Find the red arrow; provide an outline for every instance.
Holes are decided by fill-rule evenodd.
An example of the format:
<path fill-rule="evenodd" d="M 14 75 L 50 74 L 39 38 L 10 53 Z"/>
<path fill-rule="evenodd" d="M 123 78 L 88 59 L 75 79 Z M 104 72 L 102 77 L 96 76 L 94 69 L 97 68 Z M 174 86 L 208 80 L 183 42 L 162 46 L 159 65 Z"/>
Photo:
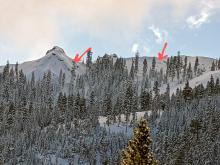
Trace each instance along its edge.
<path fill-rule="evenodd" d="M 161 53 L 159 51 L 158 56 L 159 61 L 163 61 L 162 60 L 167 58 L 168 56 L 169 55 L 164 55 L 165 50 L 167 46 L 167 42 L 165 42 L 163 49 Z"/>
<path fill-rule="evenodd" d="M 73 60 L 75 63 L 80 62 L 82 58 L 87 52 L 91 51 L 92 48 L 90 48 L 92 47 L 88 48 L 80 57 L 79 54 L 76 54 L 75 58 Z"/>

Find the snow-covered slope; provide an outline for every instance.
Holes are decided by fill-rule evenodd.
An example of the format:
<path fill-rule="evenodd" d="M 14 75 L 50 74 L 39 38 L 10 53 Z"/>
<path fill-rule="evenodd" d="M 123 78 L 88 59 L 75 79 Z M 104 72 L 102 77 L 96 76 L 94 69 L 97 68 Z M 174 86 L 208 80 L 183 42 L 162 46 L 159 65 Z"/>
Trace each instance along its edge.
<path fill-rule="evenodd" d="M 71 69 L 73 65 L 72 60 L 71 58 L 66 55 L 63 49 L 57 46 L 56 46 L 49 50 L 48 50 L 45 56 L 37 60 L 25 62 L 21 64 L 19 64 L 18 68 L 23 70 L 23 72 L 28 76 L 26 77 L 30 78 L 33 71 L 35 74 L 35 79 L 42 78 L 43 74 L 49 70 L 53 73 L 52 74 L 53 78 L 58 78 L 61 69 L 62 71 L 62 72 L 66 74 L 66 81 L 68 82 L 70 79 Z M 76 68 L 76 74 L 82 74 L 85 72 L 83 64 L 79 63 L 77 63 Z M 0 69 L 1 70 L 4 68 L 2 67 Z M 15 66 L 13 65 L 12 65 L 13 67 Z"/>
<path fill-rule="evenodd" d="M 199 68 L 203 70 L 209 71 L 211 70 L 211 66 L 213 61 L 215 61 L 217 60 L 209 57 L 206 57 L 198 56 L 199 62 Z M 143 62 L 145 58 L 146 58 L 148 65 L 148 69 L 150 69 L 152 65 L 152 63 L 153 57 L 140 57 L 139 60 L 139 74 L 142 74 L 143 70 Z M 161 61 L 163 62 L 159 61 L 156 57 L 156 70 L 159 71 L 160 71 L 161 67 L 165 72 L 166 68 L 166 61 Z M 196 57 L 191 56 L 187 56 L 188 65 L 190 61 L 191 64 L 192 66 L 193 67 L 195 63 Z M 126 59 L 126 63 L 128 70 L 130 70 L 132 63 L 132 59 L 135 59 L 133 58 L 128 58 Z M 183 60 L 185 57 L 185 56 L 181 56 Z M 184 64 L 184 61 L 183 62 Z"/>
<path fill-rule="evenodd" d="M 189 83 L 190 87 L 195 88 L 193 87 L 200 85 L 198 84 L 203 84 L 204 87 L 206 87 L 208 81 L 210 81 L 211 74 L 213 77 L 215 81 L 218 78 L 220 78 L 220 70 L 216 70 L 218 71 L 209 71 L 198 77 L 196 77 L 189 81 Z M 172 86 L 171 90 L 170 91 L 171 94 L 176 92 L 176 90 L 177 88 L 182 89 L 184 88 L 185 84 L 183 83 L 184 84 L 179 84 L 175 86 Z M 166 92 L 164 91 L 166 90 L 162 91 L 162 92 Z"/>
<path fill-rule="evenodd" d="M 19 64 L 19 69 L 22 69 L 23 71 L 27 76 L 29 78 L 30 78 L 33 71 L 35 74 L 36 79 L 41 78 L 45 72 L 51 71 L 52 73 L 53 78 L 58 78 L 61 69 L 66 75 L 66 82 L 68 83 L 70 79 L 72 64 L 73 66 L 72 59 L 66 55 L 63 49 L 57 46 L 56 46 L 49 50 L 48 50 L 45 56 L 37 60 L 25 62 L 21 64 Z M 208 77 L 211 66 L 211 65 L 214 59 L 206 57 L 198 57 L 199 59 L 199 68 L 205 70 L 204 77 L 204 79 L 209 79 L 210 75 Z M 148 65 L 148 71 L 149 71 L 152 64 L 153 57 L 141 57 L 139 59 L 139 73 L 138 71 L 139 82 L 142 78 L 143 66 L 143 62 L 145 58 L 147 59 Z M 76 74 L 84 74 L 86 69 L 85 70 L 85 65 L 81 63 L 77 63 L 76 66 Z M 156 57 L 156 70 L 158 71 L 162 68 L 165 72 L 166 68 L 166 61 L 160 62 Z M 133 58 L 126 58 L 126 64 L 129 71 L 131 67 L 132 61 Z M 193 67 L 195 62 L 196 57 L 194 57 L 188 56 L 188 64 L 190 61 Z M 117 56 L 114 53 L 113 55 L 109 55 L 114 58 L 113 62 Z M 0 71 L 2 71 L 4 67 L 0 67 Z M 174 89 L 176 89 L 175 87 L 179 85 L 174 85 Z M 199 77 L 195 79 L 200 79 L 200 77 Z M 192 79 L 196 82 L 197 80 Z M 14 68 L 14 65 L 10 65 L 13 66 Z"/>

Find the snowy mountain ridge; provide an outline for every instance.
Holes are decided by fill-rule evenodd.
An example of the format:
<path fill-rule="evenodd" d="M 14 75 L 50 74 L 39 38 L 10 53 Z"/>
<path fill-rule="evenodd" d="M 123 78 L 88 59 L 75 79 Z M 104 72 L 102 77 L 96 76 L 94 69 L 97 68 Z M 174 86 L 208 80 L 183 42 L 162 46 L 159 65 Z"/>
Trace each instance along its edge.
<path fill-rule="evenodd" d="M 35 74 L 35 78 L 38 79 L 42 78 L 44 74 L 50 70 L 52 74 L 53 78 L 58 79 L 60 71 L 61 70 L 63 71 L 62 72 L 66 74 L 66 83 L 69 83 L 71 74 L 71 70 L 73 66 L 73 62 L 71 58 L 66 55 L 65 51 L 61 48 L 57 46 L 54 46 L 54 47 L 46 52 L 46 55 L 41 58 L 37 60 L 29 61 L 22 63 L 18 65 L 18 68 L 23 70 L 24 74 L 26 74 L 27 78 L 30 78 L 33 71 Z M 210 70 L 212 63 L 212 62 L 216 60 L 212 58 L 199 56 L 199 68 L 203 70 L 204 70 L 204 75 L 194 78 L 190 80 L 190 84 L 195 85 L 199 83 L 200 81 L 204 83 L 205 82 L 206 83 L 209 79 L 211 74 L 213 73 L 218 76 L 220 76 L 219 75 L 218 71 L 214 72 L 210 72 Z M 143 57 L 139 57 L 139 67 L 138 74 L 137 74 L 140 79 L 142 79 L 143 67 L 143 63 L 144 59 L 146 59 L 148 64 L 148 71 L 150 70 L 153 58 L 154 57 L 146 57 L 141 56 Z M 81 75 L 85 73 L 86 71 L 86 65 L 82 63 L 76 63 L 76 75 Z M 160 72 L 160 69 L 166 70 L 166 61 L 159 61 L 156 57 L 156 70 Z M 133 58 L 125 58 L 128 71 L 130 70 L 132 63 Z M 173 83 L 173 87 L 171 84 L 172 91 L 174 92 L 178 86 L 180 89 L 184 84 L 185 83 L 181 84 Z M 187 56 L 188 58 L 188 63 L 190 62 L 193 66 L 195 62 L 196 57 Z M 117 56 L 118 55 L 114 54 L 110 55 L 105 54 L 105 56 L 108 56 L 113 59 L 114 63 Z M 161 87 L 161 92 L 163 92 L 165 87 Z M 1 66 L 0 69 L 1 73 L 3 70 L 3 66 Z M 185 57 L 185 55 L 184 55 L 180 57 Z M 13 63 L 11 66 L 14 67 Z"/>

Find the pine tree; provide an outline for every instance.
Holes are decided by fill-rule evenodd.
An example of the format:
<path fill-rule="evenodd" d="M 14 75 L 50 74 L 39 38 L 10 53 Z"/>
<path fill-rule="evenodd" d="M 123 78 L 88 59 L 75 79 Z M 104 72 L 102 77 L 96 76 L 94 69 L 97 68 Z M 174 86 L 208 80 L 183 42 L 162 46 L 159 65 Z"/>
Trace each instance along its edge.
<path fill-rule="evenodd" d="M 139 59 L 139 52 L 136 52 L 135 57 L 135 72 L 137 75 L 138 69 L 139 65 L 138 67 Z"/>
<path fill-rule="evenodd" d="M 182 67 L 180 54 L 178 52 L 177 61 L 176 68 L 177 74 L 177 78 L 178 82 L 179 82 L 181 70 L 181 66 Z"/>
<path fill-rule="evenodd" d="M 70 80 L 69 89 L 70 94 L 73 94 L 74 89 L 74 85 L 76 77 L 75 66 L 76 65 L 74 61 L 73 63 L 72 66 L 73 64 L 71 71 L 71 76 Z"/>
<path fill-rule="evenodd" d="M 194 74 L 196 77 L 198 68 L 199 64 L 199 61 L 197 56 L 195 61 L 194 68 Z"/>
<path fill-rule="evenodd" d="M 220 81 L 218 77 L 216 80 L 215 88 L 216 94 L 219 94 L 220 92 Z"/>
<path fill-rule="evenodd" d="M 126 91 L 124 103 L 124 110 L 126 114 L 133 112 L 132 111 L 132 107 L 133 93 L 132 86 L 133 85 L 129 84 Z"/>
<path fill-rule="evenodd" d="M 194 118 L 191 122 L 190 127 L 190 131 L 194 134 L 196 134 L 196 138 L 198 141 L 199 136 L 199 132 L 201 128 L 202 128 L 201 123 L 199 120 L 195 119 Z"/>
<path fill-rule="evenodd" d="M 75 101 L 74 106 L 74 111 L 75 109 L 74 113 L 74 117 L 78 120 L 80 115 L 80 96 L 78 91 Z"/>
<path fill-rule="evenodd" d="M 147 73 L 147 66 L 148 68 L 147 63 L 146 57 L 143 62 L 143 77 L 145 77 Z"/>
<path fill-rule="evenodd" d="M 15 68 L 16 80 L 18 80 L 18 62 L 16 62 Z"/>
<path fill-rule="evenodd" d="M 166 82 L 167 82 L 170 75 L 170 58 L 167 59 L 166 68 Z"/>
<path fill-rule="evenodd" d="M 2 96 L 3 94 L 3 98 L 7 103 L 9 100 L 9 93 L 10 84 L 9 80 L 10 82 L 9 78 L 9 74 L 10 66 L 9 68 L 9 63 L 7 60 L 7 63 L 3 70 L 3 91 Z"/>
<path fill-rule="evenodd" d="M 8 90 L 9 94 L 8 92 L 9 95 L 9 101 L 13 101 L 14 99 L 14 95 L 15 81 L 14 71 L 12 67 L 10 70 L 9 77 L 9 89 L 8 87 L 9 91 Z"/>
<path fill-rule="evenodd" d="M 155 98 L 158 99 L 160 92 L 159 94 L 160 89 L 159 88 L 159 84 L 157 80 L 156 82 L 155 80 L 153 89 Z"/>
<path fill-rule="evenodd" d="M 177 62 L 179 66 L 180 72 L 183 66 L 183 64 L 182 59 L 180 55 L 180 51 L 178 51 L 178 55 L 177 60 L 179 62 Z"/>
<path fill-rule="evenodd" d="M 147 127 L 147 122 L 144 120 L 142 118 L 136 129 L 134 129 L 134 137 L 133 139 L 129 141 L 128 147 L 124 150 L 123 150 L 122 154 L 121 165 L 156 165 L 157 163 L 157 162 L 153 156 L 150 145 L 151 145 L 152 141 L 150 137 L 150 130 L 148 126 Z"/>
<path fill-rule="evenodd" d="M 155 77 L 155 73 L 156 63 L 156 59 L 157 58 L 153 57 L 152 64 L 152 73 L 153 77 Z"/>
<path fill-rule="evenodd" d="M 171 72 L 172 82 L 174 80 L 176 72 L 175 74 L 176 67 L 175 66 L 175 61 L 173 57 L 171 57 L 170 63 L 171 61 L 171 65 L 170 68 L 171 66 L 170 71 L 171 71 L 170 74 Z"/>
<path fill-rule="evenodd" d="M 92 91 L 90 95 L 89 106 L 89 112 L 88 112 L 90 115 L 91 120 L 92 124 L 93 128 L 94 127 L 98 124 L 98 113 L 97 112 L 95 98 L 94 91 Z"/>
<path fill-rule="evenodd" d="M 134 79 L 135 72 L 134 67 L 134 60 L 132 58 L 132 63 L 130 71 L 130 75 L 131 79 Z"/>
<path fill-rule="evenodd" d="M 186 78 L 187 68 L 187 55 L 184 60 L 183 73 L 183 80 L 184 82 Z"/>
<path fill-rule="evenodd" d="M 150 94 L 148 93 L 144 90 L 141 94 L 140 99 L 141 111 L 146 111 L 150 109 Z"/>
<path fill-rule="evenodd" d="M 60 92 L 58 98 L 57 104 L 59 112 L 59 122 L 63 124 L 65 119 L 66 108 L 66 104 L 67 102 L 66 97 L 61 93 L 63 92 Z"/>
<path fill-rule="evenodd" d="M 79 106 L 79 115 L 80 119 L 85 119 L 87 113 L 86 108 L 86 101 L 84 97 L 84 96 L 80 99 Z"/>
<path fill-rule="evenodd" d="M 170 100 L 170 86 L 168 82 L 166 89 L 165 96 L 165 102 L 167 106 L 169 106 Z"/>
<path fill-rule="evenodd" d="M 112 102 L 110 94 L 106 94 L 105 97 L 104 101 L 103 102 L 103 107 L 104 115 L 107 116 L 107 121 L 106 122 L 108 126 L 111 122 L 111 116 L 113 111 L 112 106 Z"/>
<path fill-rule="evenodd" d="M 12 103 L 10 103 L 8 112 L 7 117 L 7 128 L 11 128 L 12 127 L 14 122 L 15 112 L 14 104 Z"/>
<path fill-rule="evenodd" d="M 215 92 L 215 84 L 213 75 L 211 75 L 210 80 L 208 83 L 207 89 L 208 87 L 208 93 L 210 96 L 214 94 Z"/>
<path fill-rule="evenodd" d="M 89 52 L 88 50 L 86 61 L 86 65 L 89 69 L 91 67 L 92 63 L 92 54 L 93 54 L 91 50 Z"/>
<path fill-rule="evenodd" d="M 218 70 L 220 70 L 220 59 L 219 57 L 218 64 Z"/>
<path fill-rule="evenodd" d="M 204 95 L 205 89 L 202 83 L 201 85 L 200 83 L 199 88 L 199 98 L 201 99 Z"/>
<path fill-rule="evenodd" d="M 185 100 L 186 101 L 190 101 L 192 98 L 192 89 L 189 85 L 189 82 L 187 81 L 183 90 L 183 96 Z"/>
<path fill-rule="evenodd" d="M 192 72 L 193 74 L 191 64 L 189 61 L 189 65 L 187 71 L 187 80 L 193 79 L 191 78 L 193 77 L 192 74 L 193 76 Z"/>
<path fill-rule="evenodd" d="M 214 61 L 212 62 L 211 71 L 215 71 L 215 66 L 216 68 L 215 63 Z"/>

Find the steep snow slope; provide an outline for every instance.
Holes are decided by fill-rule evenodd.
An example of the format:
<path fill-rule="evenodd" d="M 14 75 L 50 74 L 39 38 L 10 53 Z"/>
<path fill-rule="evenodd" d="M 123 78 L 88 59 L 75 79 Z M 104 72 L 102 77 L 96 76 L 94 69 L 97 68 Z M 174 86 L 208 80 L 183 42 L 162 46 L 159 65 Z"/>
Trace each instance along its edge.
<path fill-rule="evenodd" d="M 23 71 L 27 76 L 29 78 L 30 78 L 33 71 L 35 74 L 36 79 L 41 78 L 46 71 L 50 70 L 52 73 L 53 78 L 58 78 L 61 69 L 66 75 L 66 82 L 68 83 L 70 79 L 72 64 L 73 66 L 72 59 L 66 55 L 63 49 L 57 46 L 56 46 L 49 50 L 48 50 L 45 56 L 37 60 L 25 62 L 21 64 L 19 64 L 19 69 L 22 69 Z M 199 68 L 204 69 L 208 72 L 210 71 L 211 65 L 214 59 L 206 57 L 199 57 Z M 139 82 L 142 78 L 143 66 L 143 62 L 145 58 L 147 59 L 148 67 L 148 71 L 149 71 L 152 65 L 152 63 L 153 57 L 140 57 L 139 60 L 139 69 L 138 76 Z M 84 74 L 85 72 L 85 65 L 81 63 L 77 63 L 76 66 L 76 74 Z M 156 70 L 158 71 L 162 68 L 165 72 L 166 68 L 166 61 L 160 62 L 156 57 Z M 132 60 L 133 58 L 126 58 L 126 65 L 128 69 L 129 73 L 131 68 Z M 188 63 L 191 62 L 193 68 L 195 61 L 196 57 L 192 57 L 188 56 Z M 114 59 L 113 61 L 115 61 L 115 59 L 116 55 L 114 53 L 113 55 L 109 55 Z M 2 71 L 4 67 L 0 67 L 0 71 Z M 14 65 L 10 65 L 13 66 L 14 68 Z M 175 83 L 174 86 L 176 86 Z M 181 56 L 184 57 L 186 56 Z"/>
<path fill-rule="evenodd" d="M 210 78 L 212 74 L 215 81 L 218 78 L 220 78 L 220 70 L 216 70 L 218 71 L 211 71 L 207 72 L 202 75 L 198 77 L 196 77 L 189 81 L 189 83 L 190 87 L 195 88 L 193 87 L 200 85 L 198 84 L 203 84 L 204 87 L 206 87 L 208 81 L 210 81 Z M 183 89 L 185 85 L 184 82 L 183 84 L 179 84 L 175 86 L 172 86 L 170 92 L 171 94 L 176 92 L 176 89 L 179 88 Z M 164 88 L 161 92 L 165 92 Z"/>
<path fill-rule="evenodd" d="M 206 57 L 202 57 L 200 56 L 198 57 L 199 61 L 199 68 L 204 70 L 209 71 L 211 70 L 211 66 L 213 61 L 215 61 L 217 60 L 212 58 Z M 145 58 L 147 59 L 148 67 L 148 69 L 150 69 L 152 65 L 152 63 L 153 57 L 140 57 L 139 60 L 139 74 L 143 75 L 142 74 L 143 70 L 143 62 Z M 165 72 L 166 68 L 166 61 L 161 61 L 163 62 L 159 61 L 156 57 L 156 70 L 159 71 L 160 71 L 161 67 Z M 196 57 L 188 56 L 187 55 L 188 65 L 190 61 L 191 64 L 192 66 L 192 69 L 195 63 Z M 128 58 L 126 59 L 126 63 L 128 70 L 130 70 L 132 63 L 132 59 L 135 59 L 133 58 Z M 184 62 L 185 55 L 184 55 L 182 56 L 181 56 L 183 60 L 183 64 Z"/>
<path fill-rule="evenodd" d="M 35 74 L 35 78 L 37 79 L 42 77 L 45 72 L 48 72 L 49 69 L 52 73 L 53 78 L 58 78 L 61 69 L 66 75 L 66 82 L 69 82 L 71 73 L 71 69 L 73 65 L 72 60 L 71 58 L 67 56 L 62 48 L 56 46 L 49 50 L 48 50 L 45 56 L 37 60 L 25 62 L 21 64 L 19 64 L 18 68 L 23 70 L 23 72 L 28 76 L 26 77 L 30 78 L 33 71 Z M 85 72 L 83 65 L 84 64 L 78 63 L 77 62 L 76 69 L 76 74 L 81 74 Z M 2 72 L 3 67 L 1 67 L 0 69 Z M 13 66 L 14 68 L 14 65 L 10 65 Z"/>

